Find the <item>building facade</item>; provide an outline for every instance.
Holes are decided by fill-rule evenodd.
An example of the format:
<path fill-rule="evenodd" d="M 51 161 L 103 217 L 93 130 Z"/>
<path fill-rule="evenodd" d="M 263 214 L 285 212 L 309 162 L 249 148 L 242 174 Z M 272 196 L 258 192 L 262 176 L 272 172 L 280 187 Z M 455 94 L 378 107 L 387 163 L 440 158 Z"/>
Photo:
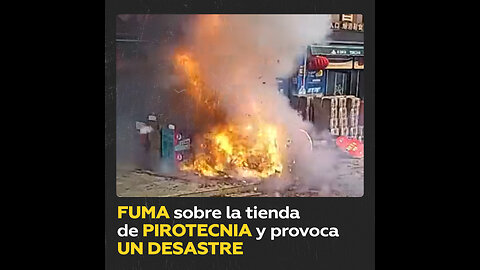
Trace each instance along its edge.
<path fill-rule="evenodd" d="M 290 78 L 278 78 L 279 90 L 290 97 L 294 96 L 313 95 L 318 96 L 351 95 L 363 99 L 365 93 L 363 80 L 364 58 L 364 43 L 363 32 L 364 26 L 363 15 L 359 14 L 331 14 L 331 33 L 328 38 L 327 44 L 313 44 L 309 45 L 298 67 L 298 72 Z M 306 59 L 313 56 L 323 56 L 328 58 L 329 64 L 325 70 L 321 70 L 317 72 L 309 71 L 305 68 Z"/>

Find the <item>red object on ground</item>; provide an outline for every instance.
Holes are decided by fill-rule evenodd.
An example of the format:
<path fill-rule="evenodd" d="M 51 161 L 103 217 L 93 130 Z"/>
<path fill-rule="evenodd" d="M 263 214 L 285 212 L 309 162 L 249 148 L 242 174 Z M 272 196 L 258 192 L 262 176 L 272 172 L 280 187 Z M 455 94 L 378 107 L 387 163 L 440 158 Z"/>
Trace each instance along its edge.
<path fill-rule="evenodd" d="M 336 145 L 344 150 L 346 146 L 347 146 L 350 141 L 350 139 L 348 137 L 344 136 L 340 136 L 338 137 L 337 137 L 336 141 Z"/>
<path fill-rule="evenodd" d="M 350 155 L 354 156 L 355 157 L 363 157 L 363 153 L 364 147 L 363 143 L 356 139 L 352 139 L 348 145 L 347 145 L 346 149 Z"/>
<path fill-rule="evenodd" d="M 362 142 L 358 140 L 353 138 L 349 138 L 345 136 L 339 136 L 336 141 L 337 146 L 341 149 L 348 152 L 351 156 L 361 158 L 359 157 L 363 157 L 364 153 L 364 146 Z"/>
<path fill-rule="evenodd" d="M 327 58 L 324 56 L 314 56 L 310 57 L 307 65 L 307 69 L 310 71 L 316 71 L 323 70 L 328 66 L 329 62 L 328 58 Z"/>

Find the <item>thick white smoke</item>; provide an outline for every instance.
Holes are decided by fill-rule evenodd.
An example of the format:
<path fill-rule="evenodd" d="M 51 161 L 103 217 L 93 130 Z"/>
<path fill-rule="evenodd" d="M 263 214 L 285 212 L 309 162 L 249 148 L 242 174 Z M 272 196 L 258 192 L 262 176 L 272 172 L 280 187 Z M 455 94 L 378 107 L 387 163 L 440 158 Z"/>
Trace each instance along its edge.
<path fill-rule="evenodd" d="M 235 106 L 226 106 L 227 112 L 235 115 L 262 112 L 268 120 L 273 121 L 289 122 L 297 116 L 292 110 L 288 110 L 288 101 L 278 95 L 276 77 L 284 77 L 291 76 L 297 67 L 297 59 L 305 53 L 307 44 L 324 42 L 330 32 L 329 25 L 329 15 L 199 15 L 193 24 L 190 34 L 186 35 L 191 39 L 187 43 L 191 46 L 190 51 L 194 52 L 195 58 L 197 58 L 208 85 L 218 90 L 221 98 L 228 101 L 223 104 L 235 104 Z M 277 116 L 287 111 L 292 112 L 284 118 Z M 266 111 L 263 106 L 272 107 Z M 276 109 L 285 109 L 281 111 Z"/>
<path fill-rule="evenodd" d="M 236 119 L 250 117 L 261 117 L 263 121 L 277 125 L 285 129 L 287 136 L 282 138 L 284 144 L 288 140 L 293 141 L 287 151 L 289 161 L 295 160 L 295 173 L 306 183 L 321 188 L 326 196 L 337 177 L 335 166 L 337 159 L 335 152 L 326 148 L 322 148 L 311 151 L 306 135 L 298 130 L 303 129 L 314 133 L 311 123 L 303 121 L 296 111 L 290 107 L 288 98 L 278 92 L 276 77 L 291 77 L 298 67 L 298 62 L 306 52 L 307 45 L 325 43 L 330 32 L 330 15 L 198 15 L 187 29 L 187 49 L 200 64 L 201 73 L 206 84 L 215 90 L 220 99 L 220 103 L 227 114 L 227 118 Z"/>

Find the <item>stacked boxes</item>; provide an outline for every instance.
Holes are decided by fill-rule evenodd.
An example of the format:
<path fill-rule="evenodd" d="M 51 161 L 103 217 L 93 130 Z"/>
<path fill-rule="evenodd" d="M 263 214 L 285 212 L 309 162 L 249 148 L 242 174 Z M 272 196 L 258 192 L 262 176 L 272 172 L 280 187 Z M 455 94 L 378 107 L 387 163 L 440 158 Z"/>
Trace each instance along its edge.
<path fill-rule="evenodd" d="M 348 126 L 347 107 L 347 98 L 342 96 L 338 98 L 338 115 L 339 123 L 340 135 L 343 136 L 348 136 Z"/>
<path fill-rule="evenodd" d="M 359 133 L 358 138 L 361 142 L 364 142 L 364 126 L 358 126 Z"/>
<path fill-rule="evenodd" d="M 349 119 L 350 132 L 350 136 L 357 138 L 359 136 L 358 129 L 358 123 L 360 107 L 360 99 L 356 97 L 352 97 L 351 100 L 351 105 Z"/>
<path fill-rule="evenodd" d="M 338 136 L 340 134 L 338 116 L 338 99 L 334 97 L 330 99 L 330 131 L 332 135 L 336 135 Z"/>
<path fill-rule="evenodd" d="M 360 102 L 359 111 L 359 122 L 358 120 L 359 128 L 359 135 L 358 139 L 363 142 L 364 140 L 364 101 L 362 101 Z"/>
<path fill-rule="evenodd" d="M 317 130 L 321 131 L 326 130 L 330 130 L 330 126 L 331 110 L 330 106 L 331 102 L 331 99 L 323 97 L 315 97 L 312 102 L 313 107 L 314 115 L 313 123 Z M 333 118 L 337 118 L 335 116 L 335 114 Z"/>
<path fill-rule="evenodd" d="M 309 103 L 305 97 L 292 97 L 291 101 L 294 108 L 301 112 L 304 118 L 312 121 L 316 128 L 319 130 L 329 129 L 331 135 L 338 136 L 347 136 L 359 139 L 363 139 L 363 130 L 362 107 L 363 103 L 361 99 L 357 97 L 349 95 L 350 96 L 325 96 L 312 98 Z M 310 110 L 310 117 L 306 116 L 307 106 Z"/>
<path fill-rule="evenodd" d="M 330 121 L 330 132 L 332 135 L 343 136 L 349 136 L 353 137 L 358 138 L 363 135 L 363 128 L 360 132 L 359 126 L 359 122 L 360 108 L 361 102 L 360 98 L 353 96 L 334 96 L 330 98 L 331 102 Z"/>

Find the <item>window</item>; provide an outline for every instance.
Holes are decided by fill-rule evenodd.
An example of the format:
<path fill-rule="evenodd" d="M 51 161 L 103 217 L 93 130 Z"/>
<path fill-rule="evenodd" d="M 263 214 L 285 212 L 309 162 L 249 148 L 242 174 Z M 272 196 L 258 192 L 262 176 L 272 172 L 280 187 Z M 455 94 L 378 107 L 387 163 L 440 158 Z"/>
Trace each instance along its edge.
<path fill-rule="evenodd" d="M 342 19 L 340 20 L 347 22 L 353 22 L 354 16 L 354 14 L 342 14 Z"/>
<path fill-rule="evenodd" d="M 364 23 L 363 19 L 363 15 L 361 14 L 357 14 L 353 17 L 355 17 L 354 20 L 354 22 L 358 24 L 363 23 Z"/>
<path fill-rule="evenodd" d="M 333 22 L 340 21 L 341 17 L 341 14 L 331 14 L 331 21 Z"/>
<path fill-rule="evenodd" d="M 345 95 L 350 94 L 349 88 L 348 75 L 350 75 L 346 72 L 335 72 L 334 83 L 334 95 Z"/>

